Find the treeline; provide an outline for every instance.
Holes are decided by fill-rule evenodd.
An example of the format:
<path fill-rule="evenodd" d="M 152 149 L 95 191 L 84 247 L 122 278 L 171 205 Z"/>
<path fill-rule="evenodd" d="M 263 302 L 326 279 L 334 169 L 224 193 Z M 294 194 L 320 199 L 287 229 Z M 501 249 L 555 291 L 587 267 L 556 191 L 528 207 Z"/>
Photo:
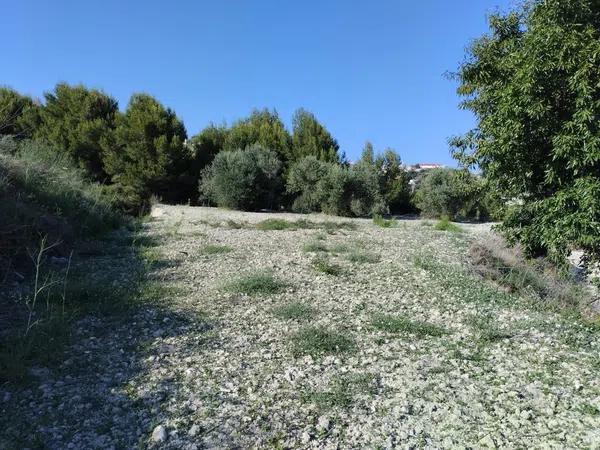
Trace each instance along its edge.
<path fill-rule="evenodd" d="M 247 117 L 234 122 L 231 126 L 211 125 L 189 139 L 184 125 L 175 112 L 147 94 L 134 94 L 122 113 L 115 98 L 99 90 L 59 83 L 40 103 L 9 88 L 0 88 L 0 134 L 12 136 L 19 140 L 36 140 L 74 162 L 91 180 L 105 185 L 120 209 L 132 214 L 145 210 L 152 195 L 171 203 L 207 204 L 243 210 L 276 209 L 284 208 L 300 212 L 320 211 L 334 215 L 355 216 L 413 212 L 420 208 L 427 214 L 466 218 L 487 217 L 480 205 L 471 205 L 481 187 L 477 179 L 467 173 L 460 176 L 451 170 L 441 171 L 422 185 L 428 191 L 437 190 L 435 203 L 430 202 L 428 194 L 418 192 L 420 177 L 403 169 L 400 156 L 390 148 L 376 155 L 371 143 L 366 144 L 360 160 L 355 164 L 348 163 L 336 140 L 311 112 L 301 109 L 295 111 L 290 132 L 274 110 L 255 110 Z"/>

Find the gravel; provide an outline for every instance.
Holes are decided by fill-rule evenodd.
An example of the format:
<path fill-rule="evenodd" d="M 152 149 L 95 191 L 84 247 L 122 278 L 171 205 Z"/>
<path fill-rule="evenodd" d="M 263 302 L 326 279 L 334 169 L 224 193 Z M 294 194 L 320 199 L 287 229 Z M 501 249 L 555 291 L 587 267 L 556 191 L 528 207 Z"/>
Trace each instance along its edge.
<path fill-rule="evenodd" d="M 467 225 L 461 234 L 436 231 L 417 220 L 404 221 L 396 228 L 378 228 L 369 220 L 353 219 L 357 229 L 328 232 L 317 229 L 259 231 L 252 225 L 268 218 L 342 221 L 328 216 L 236 212 L 216 209 L 158 205 L 147 232 L 162 239 L 158 250 L 167 264 L 156 265 L 152 280 L 181 288 L 156 304 L 146 304 L 126 317 L 88 316 L 78 323 L 63 363 L 55 369 L 34 368 L 33 382 L 23 387 L 1 386 L 0 448 L 46 447 L 51 449 L 160 448 L 357 448 L 598 448 L 600 437 L 600 337 L 578 319 L 532 304 L 531 300 L 500 292 L 467 272 L 466 250 L 472 239 L 483 239 L 491 232 L 487 226 Z M 351 338 L 356 344 L 354 351 L 319 355 L 294 355 L 291 336 L 311 325 Z M 345 246 L 379 256 L 378 262 L 360 264 L 330 251 L 330 259 L 344 269 L 338 277 L 318 272 L 310 265 L 315 255 L 303 251 L 304 245 L 318 238 L 328 248 Z M 224 283 L 242 275 L 266 271 L 285 284 L 285 288 L 274 294 L 245 295 L 223 289 Z M 405 317 L 449 330 L 442 337 L 378 331 L 371 324 L 375 314 Z M 278 306 L 299 302 L 315 310 L 309 321 L 286 319 L 273 313 Z M 491 319 L 488 323 L 505 331 L 492 340 L 480 340 L 481 331 L 473 325 L 475 316 Z M 225 245 L 233 249 L 227 253 L 203 254 L 205 245 Z"/>

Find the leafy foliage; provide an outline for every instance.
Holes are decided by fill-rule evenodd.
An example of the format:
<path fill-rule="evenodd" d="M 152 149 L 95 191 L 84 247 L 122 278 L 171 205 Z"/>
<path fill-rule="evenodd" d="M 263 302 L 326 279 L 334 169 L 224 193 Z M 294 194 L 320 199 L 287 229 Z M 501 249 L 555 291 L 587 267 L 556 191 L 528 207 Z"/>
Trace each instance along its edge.
<path fill-rule="evenodd" d="M 10 135 L 19 138 L 30 138 L 39 126 L 40 122 L 40 106 L 33 101 L 30 97 L 22 95 L 14 90 L 7 87 L 0 87 L 0 135 Z"/>
<path fill-rule="evenodd" d="M 184 145 L 186 137 L 185 127 L 172 110 L 166 108 L 152 97 L 146 94 L 133 94 L 124 115 L 120 116 L 114 134 L 103 141 L 105 149 L 105 167 L 114 182 L 144 195 L 155 194 L 166 200 L 186 200 L 181 197 L 181 189 L 178 185 L 178 178 L 184 171 L 189 161 L 189 154 Z"/>
<path fill-rule="evenodd" d="M 379 174 L 379 182 L 383 200 L 389 209 L 391 213 L 402 213 L 412 211 L 413 207 L 411 203 L 411 192 L 409 183 L 410 179 L 409 175 L 402 167 L 402 163 L 398 154 L 393 149 L 386 149 L 382 155 L 378 155 L 374 162 Z"/>
<path fill-rule="evenodd" d="M 291 167 L 288 175 L 287 184 L 287 192 L 295 196 L 292 206 L 293 211 L 305 213 L 320 210 L 322 202 L 322 193 L 315 188 L 322 179 L 327 175 L 331 165 L 318 159 L 315 155 L 310 155 L 294 163 Z"/>
<path fill-rule="evenodd" d="M 490 17 L 490 32 L 471 44 L 468 57 L 458 71 L 459 93 L 465 97 L 463 107 L 472 111 L 477 117 L 478 126 L 464 136 L 453 140 L 456 157 L 465 165 L 479 165 L 495 190 L 507 197 L 518 200 L 503 224 L 503 230 L 511 242 L 521 242 L 529 255 L 549 254 L 555 261 L 562 262 L 571 245 L 583 248 L 591 259 L 600 259 L 600 205 L 597 200 L 600 189 L 600 131 L 597 118 L 600 112 L 600 10 L 595 0 L 538 0 L 506 15 L 497 14 Z"/>
<path fill-rule="evenodd" d="M 236 209 L 251 210 L 266 208 L 272 209 L 276 207 L 282 184 L 281 177 L 281 162 L 274 151 L 266 149 L 258 145 L 252 145 L 244 150 L 226 151 L 218 154 L 211 165 L 203 173 L 200 188 L 201 194 L 211 202 L 219 206 Z"/>
<path fill-rule="evenodd" d="M 308 156 L 312 156 L 321 161 L 332 162 L 336 163 L 340 161 L 339 150 L 339 146 L 337 142 L 325 128 L 324 126 L 320 124 L 312 113 L 300 108 L 294 114 L 292 121 L 293 130 L 292 139 L 292 153 L 291 157 L 294 162 Z"/>
<path fill-rule="evenodd" d="M 287 162 L 290 158 L 290 136 L 276 111 L 271 112 L 266 109 L 262 110 L 254 110 L 249 117 L 240 120 L 234 123 L 228 131 L 224 144 L 223 149 L 231 151 L 242 150 L 250 146 L 257 144 L 264 148 L 268 148 L 276 153 L 280 161 Z"/>
<path fill-rule="evenodd" d="M 191 138 L 188 144 L 190 151 L 191 164 L 189 168 L 186 172 L 188 177 L 190 177 L 196 186 L 203 169 L 208 166 L 219 152 L 223 150 L 228 131 L 225 126 L 217 126 L 211 124 L 196 135 Z M 191 195 L 195 201 L 198 195 Z"/>
<path fill-rule="evenodd" d="M 107 138 L 113 131 L 118 110 L 117 101 L 103 92 L 93 89 L 88 89 L 82 85 L 71 86 L 65 83 L 58 83 L 53 92 L 45 93 L 45 104 L 41 111 L 42 123 L 35 134 L 35 138 L 40 138 L 58 152 L 64 152 L 93 178 L 97 180 L 102 180 L 106 178 L 103 161 L 103 150 L 101 144 L 102 140 Z"/>
<path fill-rule="evenodd" d="M 479 218 L 482 214 L 483 207 L 479 201 L 482 191 L 482 183 L 473 175 L 466 171 L 439 168 L 426 172 L 418 183 L 414 199 L 415 205 L 425 217 L 440 217 L 444 216 L 450 219 L 460 219 Z"/>

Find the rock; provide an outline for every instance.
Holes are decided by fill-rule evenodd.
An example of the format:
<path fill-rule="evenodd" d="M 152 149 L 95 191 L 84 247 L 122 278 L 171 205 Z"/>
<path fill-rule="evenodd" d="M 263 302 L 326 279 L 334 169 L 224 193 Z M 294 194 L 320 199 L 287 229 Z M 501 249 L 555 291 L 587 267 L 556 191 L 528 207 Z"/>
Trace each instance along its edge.
<path fill-rule="evenodd" d="M 322 432 L 325 431 L 329 428 L 330 424 L 330 422 L 328 418 L 324 416 L 320 416 L 317 423 L 317 430 Z"/>
<path fill-rule="evenodd" d="M 152 433 L 152 440 L 155 442 L 162 442 L 166 441 L 167 437 L 167 433 L 166 428 L 162 425 L 157 425 L 159 426 L 155 427 Z"/>
<path fill-rule="evenodd" d="M 196 424 L 195 424 L 189 429 L 188 434 L 191 436 L 196 436 L 200 430 L 200 427 Z"/>
<path fill-rule="evenodd" d="M 487 435 L 479 441 L 479 443 L 482 447 L 486 448 L 490 448 L 495 449 L 496 447 L 496 445 L 494 441 L 490 435 Z"/>
<path fill-rule="evenodd" d="M 311 438 L 310 434 L 306 431 L 304 431 L 301 436 L 301 443 L 306 445 L 307 444 L 310 442 Z"/>

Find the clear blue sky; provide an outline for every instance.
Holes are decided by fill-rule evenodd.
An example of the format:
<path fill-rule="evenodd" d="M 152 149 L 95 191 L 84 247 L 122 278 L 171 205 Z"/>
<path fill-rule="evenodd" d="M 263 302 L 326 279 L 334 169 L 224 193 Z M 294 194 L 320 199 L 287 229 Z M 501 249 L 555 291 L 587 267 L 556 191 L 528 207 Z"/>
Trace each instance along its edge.
<path fill-rule="evenodd" d="M 248 114 L 255 107 L 275 108 L 289 127 L 293 111 L 300 106 L 312 111 L 336 138 L 351 160 L 357 158 L 366 139 L 372 141 L 378 151 L 388 146 L 397 150 L 405 162 L 440 162 L 452 165 L 446 138 L 466 131 L 474 124 L 470 113 L 459 110 L 454 83 L 444 78 L 443 73 L 455 70 L 463 57 L 466 44 L 486 31 L 486 14 L 513 4 L 511 0 L 332 1 L 230 0 L 223 1 L 83 0 L 21 0 L 4 2 L 0 19 L 0 40 L 3 44 L 0 83 L 39 98 L 60 80 L 100 88 L 116 97 L 123 110 L 132 92 L 148 92 L 175 110 L 184 121 L 190 137 L 211 122 L 231 122 Z"/>

